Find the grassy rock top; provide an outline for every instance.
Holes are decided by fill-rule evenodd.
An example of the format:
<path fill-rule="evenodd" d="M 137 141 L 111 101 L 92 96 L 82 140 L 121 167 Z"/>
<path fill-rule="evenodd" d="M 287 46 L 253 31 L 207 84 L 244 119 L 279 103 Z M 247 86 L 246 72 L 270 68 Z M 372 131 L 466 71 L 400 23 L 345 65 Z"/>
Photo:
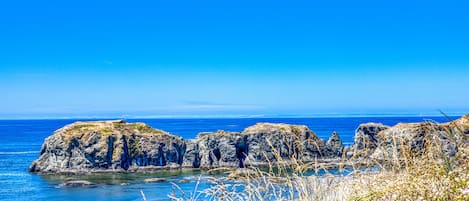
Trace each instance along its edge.
<path fill-rule="evenodd" d="M 243 132 L 244 135 L 256 135 L 261 133 L 270 134 L 281 134 L 285 136 L 286 135 L 302 136 L 306 136 L 306 138 L 310 138 L 313 140 L 319 140 L 319 137 L 305 125 L 297 125 L 278 123 L 258 123 L 254 125 L 246 128 Z"/>
<path fill-rule="evenodd" d="M 84 122 L 80 121 L 67 125 L 60 129 L 54 132 L 53 136 L 59 135 L 63 140 L 67 142 L 74 138 L 82 138 L 95 133 L 99 134 L 103 137 L 119 134 L 120 135 L 129 135 L 133 134 L 148 135 L 171 135 L 164 131 L 152 128 L 144 123 L 128 123 L 123 120 L 107 120 L 105 121 L 88 121 Z"/>
<path fill-rule="evenodd" d="M 139 122 L 135 123 L 128 123 L 123 120 L 108 120 L 106 121 L 88 121 L 84 122 L 80 121 L 67 125 L 60 129 L 55 132 L 56 134 L 69 135 L 73 135 L 82 133 L 87 132 L 98 132 L 104 135 L 108 134 L 112 134 L 114 132 L 122 132 L 126 133 L 131 132 L 138 132 L 142 134 L 170 134 L 161 130 L 155 129 L 149 126 L 144 123 Z"/>
<path fill-rule="evenodd" d="M 447 124 L 454 124 L 467 128 L 469 128 L 469 114 L 465 114 L 467 115 L 464 115 L 460 118 L 449 123 Z"/>
<path fill-rule="evenodd" d="M 270 132 L 278 130 L 286 131 L 301 130 L 308 129 L 306 126 L 302 125 L 296 125 L 280 123 L 256 123 L 255 125 L 248 127 L 243 131 L 248 133 L 251 132 Z"/>

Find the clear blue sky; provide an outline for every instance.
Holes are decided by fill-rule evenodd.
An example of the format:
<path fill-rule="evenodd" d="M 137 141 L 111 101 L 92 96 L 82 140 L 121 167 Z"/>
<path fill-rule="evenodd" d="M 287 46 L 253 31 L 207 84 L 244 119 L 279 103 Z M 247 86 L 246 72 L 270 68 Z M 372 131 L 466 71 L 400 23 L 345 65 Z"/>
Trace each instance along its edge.
<path fill-rule="evenodd" d="M 94 117 L 149 116 L 265 116 L 335 114 L 433 114 L 439 109 L 452 113 L 469 113 L 469 3 L 452 1 L 385 1 L 330 1 L 326 4 L 309 1 L 256 1 L 190 1 L 129 2 L 111 1 L 91 2 L 51 1 L 45 2 L 16 0 L 0 2 L 0 118 Z"/>

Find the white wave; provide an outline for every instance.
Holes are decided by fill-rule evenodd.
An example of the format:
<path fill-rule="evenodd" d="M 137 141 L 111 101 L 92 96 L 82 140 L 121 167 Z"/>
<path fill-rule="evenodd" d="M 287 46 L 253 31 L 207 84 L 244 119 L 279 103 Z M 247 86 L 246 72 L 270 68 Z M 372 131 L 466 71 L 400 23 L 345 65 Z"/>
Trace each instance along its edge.
<path fill-rule="evenodd" d="M 0 155 L 21 155 L 28 154 L 39 153 L 39 151 L 21 151 L 19 152 L 0 152 Z"/>
<path fill-rule="evenodd" d="M 0 173 L 0 176 L 11 177 L 20 177 L 29 176 L 28 174 L 22 173 Z"/>

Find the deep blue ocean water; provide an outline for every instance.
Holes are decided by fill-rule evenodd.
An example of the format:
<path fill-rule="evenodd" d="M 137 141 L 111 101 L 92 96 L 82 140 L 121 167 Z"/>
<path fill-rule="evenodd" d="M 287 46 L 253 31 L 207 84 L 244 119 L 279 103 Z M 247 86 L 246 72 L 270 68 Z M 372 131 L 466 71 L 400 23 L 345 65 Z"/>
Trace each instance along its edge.
<path fill-rule="evenodd" d="M 59 200 L 143 200 L 140 193 L 141 189 L 149 200 L 168 200 L 167 194 L 171 192 L 172 186 L 171 181 L 176 183 L 183 178 L 191 182 L 177 184 L 184 190 L 188 192 L 192 191 L 200 172 L 185 171 L 159 172 L 148 174 L 105 174 L 81 177 L 77 176 L 43 175 L 32 174 L 27 171 L 31 162 L 37 158 L 44 139 L 58 129 L 77 120 L 0 120 L 0 200 L 46 200 L 50 201 Z M 326 139 L 331 135 L 333 131 L 337 131 L 346 146 L 352 143 L 355 130 L 360 123 L 373 122 L 380 122 L 387 125 L 394 125 L 400 122 L 418 122 L 426 120 L 433 120 L 439 122 L 445 122 L 449 120 L 443 117 L 349 117 L 347 118 L 249 118 L 227 119 L 128 119 L 127 122 L 144 122 L 156 128 L 161 129 L 188 139 L 194 138 L 199 132 L 220 130 L 235 131 L 241 131 L 245 128 L 259 122 L 285 123 L 306 125 L 320 137 Z M 60 187 L 62 182 L 74 179 L 86 179 L 97 184 L 90 187 Z M 153 177 L 167 177 L 169 182 L 153 183 L 144 183 L 143 179 Z M 202 182 L 199 189 L 207 188 L 210 184 Z M 454 119 L 459 117 L 450 117 Z"/>

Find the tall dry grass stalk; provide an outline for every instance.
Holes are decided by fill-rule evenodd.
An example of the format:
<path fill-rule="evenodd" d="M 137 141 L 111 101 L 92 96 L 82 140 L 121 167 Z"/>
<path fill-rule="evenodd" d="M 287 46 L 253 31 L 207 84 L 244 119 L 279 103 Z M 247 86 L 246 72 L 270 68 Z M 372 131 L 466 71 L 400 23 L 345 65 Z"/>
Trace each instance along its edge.
<path fill-rule="evenodd" d="M 344 153 L 338 169 L 344 173 L 344 167 L 348 167 L 352 170 L 346 174 L 328 174 L 320 175 L 314 174 L 323 170 L 327 172 L 328 168 L 314 161 L 307 163 L 297 160 L 296 156 L 286 159 L 282 158 L 277 150 L 273 149 L 277 160 L 269 162 L 270 166 L 262 168 L 252 167 L 229 171 L 226 178 L 219 179 L 215 177 L 211 178 L 216 184 L 207 189 L 198 190 L 197 185 L 193 192 L 186 196 L 175 184 L 175 191 L 169 196 L 173 200 L 221 200 L 225 201 L 246 200 L 264 201 L 269 200 L 296 200 L 300 201 L 321 200 L 441 200 L 469 200 L 469 149 L 467 144 L 463 143 L 465 136 L 464 132 L 456 126 L 450 124 L 445 132 L 439 132 L 442 128 L 432 123 L 428 123 L 424 128 L 429 130 L 423 138 L 424 145 L 419 149 L 415 149 L 415 143 L 411 143 L 405 136 L 393 136 L 389 144 L 378 144 L 377 150 L 362 150 L 355 152 L 353 156 L 346 158 Z M 457 151 L 453 157 L 446 153 L 445 146 L 449 142 L 455 145 Z M 364 154 L 362 153 L 380 153 L 376 155 Z"/>

